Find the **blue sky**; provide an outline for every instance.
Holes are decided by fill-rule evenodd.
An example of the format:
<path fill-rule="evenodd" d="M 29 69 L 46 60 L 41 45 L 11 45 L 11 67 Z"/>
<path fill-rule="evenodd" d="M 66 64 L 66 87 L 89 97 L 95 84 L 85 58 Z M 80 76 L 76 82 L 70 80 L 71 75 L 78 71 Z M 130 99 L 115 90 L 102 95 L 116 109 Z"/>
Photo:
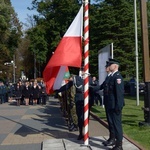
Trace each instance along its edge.
<path fill-rule="evenodd" d="M 12 4 L 12 6 L 13 6 L 15 11 L 18 15 L 19 20 L 24 23 L 26 22 L 27 14 L 30 15 L 37 13 L 35 11 L 31 11 L 27 9 L 27 7 L 31 7 L 32 5 L 31 4 L 32 0 L 10 0 Z"/>
<path fill-rule="evenodd" d="M 26 17 L 27 18 L 28 18 L 27 15 L 27 14 L 30 15 L 36 14 L 38 12 L 31 10 L 31 11 L 27 9 L 27 7 L 31 7 L 32 5 L 31 6 L 32 0 L 10 0 L 12 4 L 12 6 L 13 6 L 15 11 L 18 15 L 18 17 L 20 21 L 20 22 L 27 23 Z"/>
<path fill-rule="evenodd" d="M 36 11 L 30 11 L 26 8 L 29 7 L 33 6 L 31 5 L 32 1 L 33 0 L 10 0 L 12 4 L 13 8 L 14 6 L 15 11 L 18 15 L 19 20 L 24 23 L 26 22 L 27 14 L 30 15 L 36 14 Z"/>

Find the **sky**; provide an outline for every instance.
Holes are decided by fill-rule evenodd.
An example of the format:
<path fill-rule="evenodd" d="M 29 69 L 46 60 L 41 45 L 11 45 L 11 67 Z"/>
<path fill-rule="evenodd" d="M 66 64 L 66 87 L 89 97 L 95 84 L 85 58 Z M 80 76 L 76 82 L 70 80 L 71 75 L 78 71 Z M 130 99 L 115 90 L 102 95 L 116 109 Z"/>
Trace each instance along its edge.
<path fill-rule="evenodd" d="M 10 0 L 12 4 L 12 6 L 13 6 L 15 11 L 18 15 L 18 17 L 20 21 L 21 22 L 26 23 L 27 22 L 26 19 L 27 17 L 28 19 L 27 14 L 30 15 L 36 14 L 36 11 L 31 10 L 31 11 L 27 9 L 27 7 L 31 7 L 32 5 L 31 4 L 32 0 Z"/>
<path fill-rule="evenodd" d="M 32 0 L 10 0 L 12 4 L 12 6 L 13 6 L 16 13 L 18 14 L 18 19 L 19 17 L 20 22 L 27 23 L 26 17 L 27 18 L 28 18 L 27 15 L 27 14 L 30 15 L 37 14 L 37 12 L 33 10 L 31 10 L 31 11 L 27 9 L 27 7 L 31 7 L 32 5 L 31 6 Z M 25 28 L 24 26 L 23 28 Z"/>

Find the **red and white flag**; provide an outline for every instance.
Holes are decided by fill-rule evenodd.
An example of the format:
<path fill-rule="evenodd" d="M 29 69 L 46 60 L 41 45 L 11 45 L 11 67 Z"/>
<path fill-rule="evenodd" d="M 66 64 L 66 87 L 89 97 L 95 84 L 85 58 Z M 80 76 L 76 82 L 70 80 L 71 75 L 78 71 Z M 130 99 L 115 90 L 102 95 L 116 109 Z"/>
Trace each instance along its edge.
<path fill-rule="evenodd" d="M 80 10 L 65 34 L 61 40 L 53 55 L 52 56 L 44 70 L 43 75 L 44 80 L 46 84 L 47 93 L 49 94 L 53 92 L 55 90 L 60 88 L 65 73 L 68 66 L 77 67 L 81 68 L 82 56 L 82 40 L 83 22 L 83 6 L 81 6 Z"/>

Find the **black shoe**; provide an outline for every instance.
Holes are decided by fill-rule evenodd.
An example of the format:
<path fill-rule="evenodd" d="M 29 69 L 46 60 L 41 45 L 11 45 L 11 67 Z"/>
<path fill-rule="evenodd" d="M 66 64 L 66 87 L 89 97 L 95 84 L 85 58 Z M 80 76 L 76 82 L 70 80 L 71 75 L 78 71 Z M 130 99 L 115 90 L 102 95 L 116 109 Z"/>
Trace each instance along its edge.
<path fill-rule="evenodd" d="M 77 140 L 81 140 L 85 137 L 83 135 L 79 135 L 77 139 Z"/>
<path fill-rule="evenodd" d="M 116 146 L 111 149 L 113 150 L 123 150 L 122 146 Z"/>
<path fill-rule="evenodd" d="M 116 141 L 115 147 L 112 148 L 112 150 L 123 150 L 122 146 L 122 142 L 120 142 Z"/>
<path fill-rule="evenodd" d="M 112 146 L 116 144 L 115 139 L 111 139 L 109 138 L 108 140 L 103 142 L 102 144 L 105 146 Z"/>

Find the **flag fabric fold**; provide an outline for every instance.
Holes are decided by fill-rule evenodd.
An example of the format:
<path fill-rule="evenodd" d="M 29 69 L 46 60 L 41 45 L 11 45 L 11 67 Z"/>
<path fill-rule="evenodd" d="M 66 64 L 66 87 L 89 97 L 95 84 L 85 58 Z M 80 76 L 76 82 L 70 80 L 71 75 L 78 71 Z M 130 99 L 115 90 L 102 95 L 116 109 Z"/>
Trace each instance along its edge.
<path fill-rule="evenodd" d="M 46 89 L 48 94 L 51 94 L 55 89 L 59 89 L 61 86 L 62 81 L 65 73 L 68 66 L 75 67 L 81 67 L 82 57 L 82 40 L 83 22 L 83 7 L 82 5 L 77 15 L 73 21 L 65 34 L 61 40 L 54 53 L 49 61 L 46 66 L 43 73 L 43 77 L 46 84 Z"/>

